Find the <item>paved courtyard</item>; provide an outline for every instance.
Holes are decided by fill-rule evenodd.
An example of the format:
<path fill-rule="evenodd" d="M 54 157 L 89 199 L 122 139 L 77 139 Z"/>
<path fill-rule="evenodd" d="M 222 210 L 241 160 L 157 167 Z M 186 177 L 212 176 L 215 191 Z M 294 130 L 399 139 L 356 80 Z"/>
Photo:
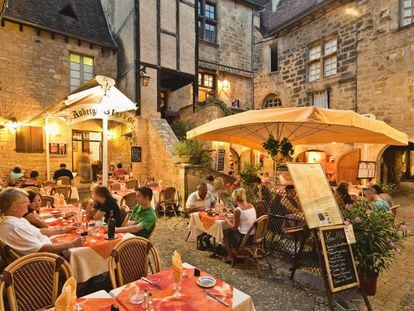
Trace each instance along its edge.
<path fill-rule="evenodd" d="M 170 218 L 165 221 L 160 217 L 153 239 L 160 252 L 163 267 L 170 266 L 172 252 L 176 249 L 182 254 L 183 260 L 204 270 L 220 278 L 252 296 L 256 307 L 258 311 L 327 310 L 327 303 L 323 285 L 321 279 L 305 272 L 299 271 L 295 278 L 296 282 L 291 282 L 288 277 L 290 266 L 273 258 L 272 262 L 274 270 L 270 271 L 263 263 L 263 278 L 257 278 L 255 268 L 248 265 L 240 265 L 233 269 L 228 265 L 218 259 L 209 257 L 209 252 L 196 250 L 196 241 L 190 238 L 188 242 L 184 241 L 187 234 L 187 219 Z M 414 237 L 408 237 L 401 255 L 390 270 L 382 274 L 379 279 L 377 295 L 370 299 L 375 311 L 403 310 L 402 311 L 414 310 L 414 261 L 411 255 L 414 249 Z M 399 196 L 395 198 L 396 204 L 402 204 L 397 216 L 400 221 L 405 220 L 411 231 L 414 231 L 414 205 L 413 200 L 405 196 Z M 342 296 L 358 305 L 363 306 L 361 297 L 354 291 L 349 291 Z"/>

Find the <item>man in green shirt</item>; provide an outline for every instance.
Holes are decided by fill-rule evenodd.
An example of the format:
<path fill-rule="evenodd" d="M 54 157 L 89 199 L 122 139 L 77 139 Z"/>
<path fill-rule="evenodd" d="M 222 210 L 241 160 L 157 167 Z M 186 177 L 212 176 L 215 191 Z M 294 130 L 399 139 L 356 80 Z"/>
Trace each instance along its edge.
<path fill-rule="evenodd" d="M 153 194 L 151 189 L 147 187 L 142 187 L 137 190 L 136 196 L 136 200 L 138 204 L 134 207 L 132 213 L 126 227 L 122 227 L 116 228 L 116 232 L 121 233 L 131 233 L 141 237 L 148 238 L 153 230 L 155 226 L 156 220 L 157 218 L 155 210 L 151 206 L 151 202 Z"/>

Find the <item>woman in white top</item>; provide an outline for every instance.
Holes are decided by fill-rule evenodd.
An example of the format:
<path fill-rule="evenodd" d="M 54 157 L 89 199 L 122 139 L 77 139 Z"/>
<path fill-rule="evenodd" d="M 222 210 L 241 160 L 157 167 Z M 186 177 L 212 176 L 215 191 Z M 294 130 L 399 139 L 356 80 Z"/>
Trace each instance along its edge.
<path fill-rule="evenodd" d="M 225 245 L 227 252 L 227 258 L 223 259 L 227 263 L 231 263 L 235 257 L 233 252 L 238 246 L 253 224 L 256 220 L 256 211 L 253 205 L 247 202 L 246 197 L 246 192 L 244 188 L 239 188 L 234 190 L 232 194 L 232 198 L 237 207 L 234 209 L 233 214 L 234 215 L 233 220 L 226 219 L 226 222 L 232 227 L 224 232 L 224 239 Z M 254 232 L 253 230 L 250 235 L 253 236 Z"/>

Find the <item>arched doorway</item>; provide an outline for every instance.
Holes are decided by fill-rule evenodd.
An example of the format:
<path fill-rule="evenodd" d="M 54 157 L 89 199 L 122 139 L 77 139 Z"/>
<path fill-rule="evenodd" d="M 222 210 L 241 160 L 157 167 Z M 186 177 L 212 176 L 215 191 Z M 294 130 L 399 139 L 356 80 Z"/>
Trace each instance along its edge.
<path fill-rule="evenodd" d="M 359 182 L 357 178 L 358 170 L 358 166 L 360 159 L 360 149 L 357 149 L 344 154 L 338 159 L 337 166 L 337 181 L 345 181 L 349 182 L 353 184 L 358 184 Z"/>
<path fill-rule="evenodd" d="M 381 162 L 381 170 L 380 179 L 382 183 L 393 183 L 397 184 L 403 181 L 414 181 L 414 144 L 412 142 L 407 146 L 390 146 L 383 152 Z"/>
<path fill-rule="evenodd" d="M 234 176 L 238 175 L 240 170 L 240 158 L 237 152 L 232 148 L 230 148 L 230 171 L 232 171 Z"/>
<path fill-rule="evenodd" d="M 336 181 L 336 168 L 335 161 L 332 155 L 326 151 L 315 149 L 311 149 L 303 152 L 299 154 L 296 158 L 296 162 L 305 163 L 320 163 L 323 169 L 326 174 L 329 181 L 334 184 Z"/>

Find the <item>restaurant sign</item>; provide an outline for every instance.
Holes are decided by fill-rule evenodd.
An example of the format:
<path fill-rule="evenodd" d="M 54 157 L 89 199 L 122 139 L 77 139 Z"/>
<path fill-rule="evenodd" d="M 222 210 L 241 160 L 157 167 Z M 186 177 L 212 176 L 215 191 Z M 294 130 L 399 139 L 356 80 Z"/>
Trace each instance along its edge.
<path fill-rule="evenodd" d="M 110 120 L 122 123 L 126 125 L 132 126 L 135 124 L 136 120 L 135 114 L 128 111 L 119 111 L 115 108 L 106 108 L 99 104 L 93 105 L 79 105 L 70 108 L 70 116 L 72 123 L 76 123 L 92 119 L 101 119 L 106 117 Z"/>

